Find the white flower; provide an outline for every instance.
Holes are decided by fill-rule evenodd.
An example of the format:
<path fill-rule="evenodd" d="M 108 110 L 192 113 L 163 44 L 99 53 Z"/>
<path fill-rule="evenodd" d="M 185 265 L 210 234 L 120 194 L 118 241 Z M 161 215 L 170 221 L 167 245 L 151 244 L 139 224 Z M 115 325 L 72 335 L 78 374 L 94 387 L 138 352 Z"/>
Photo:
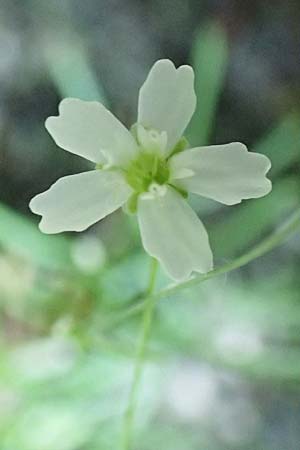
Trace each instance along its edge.
<path fill-rule="evenodd" d="M 193 271 L 205 273 L 212 269 L 213 259 L 206 231 L 202 223 L 185 199 L 187 192 L 195 193 L 229 205 L 239 203 L 243 199 L 256 198 L 266 195 L 271 189 L 271 182 L 265 177 L 271 165 L 269 159 L 264 155 L 248 152 L 245 145 L 238 143 L 186 149 L 188 143 L 182 136 L 195 110 L 194 73 L 190 66 L 182 66 L 176 69 L 170 60 L 160 60 L 155 63 L 140 91 L 137 123 L 129 131 L 99 102 L 88 102 L 70 98 L 64 99 L 59 106 L 59 116 L 47 118 L 46 127 L 58 146 L 70 152 L 81 156 L 95 163 L 95 170 L 61 178 L 45 192 L 33 198 L 29 206 L 33 212 L 43 216 L 39 228 L 46 233 L 56 233 L 64 231 L 82 231 L 122 206 L 137 213 L 144 248 L 149 254 L 158 259 L 169 275 L 177 281 L 187 279 Z"/>

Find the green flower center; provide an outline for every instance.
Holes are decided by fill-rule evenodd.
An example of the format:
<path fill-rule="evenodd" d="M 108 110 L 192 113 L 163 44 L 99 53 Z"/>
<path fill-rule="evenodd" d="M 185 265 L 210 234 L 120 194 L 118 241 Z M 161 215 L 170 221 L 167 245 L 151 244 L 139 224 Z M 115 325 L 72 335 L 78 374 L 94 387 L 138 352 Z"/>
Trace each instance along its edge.
<path fill-rule="evenodd" d="M 162 185 L 168 182 L 170 174 L 167 161 L 160 156 L 156 153 L 141 152 L 137 159 L 132 162 L 126 171 L 126 180 L 129 185 L 138 193 L 142 193 L 148 191 L 149 187 L 152 183 L 156 183 Z"/>
<path fill-rule="evenodd" d="M 179 188 L 170 183 L 170 175 L 169 160 L 173 155 L 182 151 L 189 145 L 187 141 L 183 136 L 178 142 L 171 152 L 166 152 L 167 138 L 166 132 L 162 132 L 152 129 L 148 129 L 139 124 L 135 124 L 131 129 L 133 135 L 137 142 L 139 149 L 139 153 L 136 159 L 130 162 L 126 168 L 106 166 L 102 164 L 97 164 L 96 168 L 102 170 L 121 170 L 123 173 L 128 184 L 134 191 L 126 204 L 125 210 L 131 213 L 135 213 L 137 209 L 137 204 L 139 196 L 143 193 L 148 192 L 152 193 L 157 191 L 157 187 L 169 184 L 186 198 L 187 193 Z"/>

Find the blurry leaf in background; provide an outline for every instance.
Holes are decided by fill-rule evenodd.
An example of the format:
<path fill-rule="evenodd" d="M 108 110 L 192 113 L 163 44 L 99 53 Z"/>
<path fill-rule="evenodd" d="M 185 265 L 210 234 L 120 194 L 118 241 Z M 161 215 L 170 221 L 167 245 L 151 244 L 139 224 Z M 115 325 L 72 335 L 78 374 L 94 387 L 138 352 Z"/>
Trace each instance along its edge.
<path fill-rule="evenodd" d="M 191 64 L 195 72 L 195 90 L 197 97 L 197 105 L 196 110 L 187 131 L 187 138 L 189 139 L 191 146 L 197 146 L 209 144 L 210 134 L 212 129 L 219 96 L 223 86 L 228 60 L 228 46 L 226 34 L 220 25 L 215 22 L 211 22 L 201 29 L 196 39 L 192 53 Z"/>
<path fill-rule="evenodd" d="M 256 280 L 255 285 L 251 279 L 242 281 L 230 275 L 217 280 L 212 280 L 186 293 L 184 301 L 181 294 L 158 304 L 154 338 L 156 346 L 168 356 L 175 355 L 215 364 L 219 367 L 234 369 L 238 373 L 261 380 L 272 380 L 275 384 L 283 380 L 297 383 L 300 364 L 300 352 L 298 346 L 294 345 L 300 322 L 300 309 L 297 290 L 291 283 L 291 273 L 287 270 L 281 272 L 274 281 L 274 273 Z"/>
<path fill-rule="evenodd" d="M 61 235 L 53 236 L 41 233 L 37 225 L 32 222 L 23 215 L 0 203 L 0 244 L 6 250 L 23 258 L 32 263 L 48 269 L 64 269 L 68 270 L 71 266 L 71 259 L 70 255 L 71 247 L 71 239 Z"/>
<path fill-rule="evenodd" d="M 101 240 L 97 237 L 93 235 L 85 233 L 81 235 L 73 240 L 73 243 L 71 251 L 71 255 L 75 266 L 82 272 L 86 274 L 90 274 L 97 273 L 104 267 L 107 257 L 106 250 Z"/>
<path fill-rule="evenodd" d="M 5 365 L 6 381 L 3 376 L 0 391 L 0 400 L 6 391 L 11 393 L 13 403 L 10 411 L 3 411 L 7 422 L 3 435 L 0 429 L 1 449 L 28 450 L 54 450 L 58 449 L 71 450 L 97 448 L 116 448 L 119 437 L 119 420 L 125 405 L 131 370 L 130 361 L 122 356 L 117 356 L 98 346 L 94 351 L 83 352 L 72 338 L 51 336 L 24 343 L 6 357 Z M 159 372 L 155 366 L 150 367 L 146 370 L 137 418 L 137 428 L 143 428 L 156 409 L 160 398 L 158 386 Z"/>
<path fill-rule="evenodd" d="M 240 254 L 244 251 L 262 235 L 276 226 L 285 219 L 288 214 L 296 208 L 299 203 L 299 180 L 295 177 L 277 183 L 269 195 L 259 200 L 250 201 L 246 204 L 242 205 L 226 217 L 210 227 L 210 238 L 212 247 L 216 257 L 231 258 Z"/>
<path fill-rule="evenodd" d="M 147 283 L 149 271 L 149 257 L 143 252 L 138 251 L 123 259 L 112 267 L 109 267 L 103 278 L 102 286 L 104 298 L 104 302 L 107 301 L 110 308 L 114 305 L 124 306 L 124 304 L 134 298 L 138 297 L 144 290 Z"/>
<path fill-rule="evenodd" d="M 49 34 L 42 43 L 43 47 L 42 51 L 44 55 L 46 64 L 50 75 L 59 92 L 61 97 L 73 97 L 91 101 L 98 101 L 106 105 L 108 103 L 103 89 L 101 85 L 101 81 L 96 77 L 89 60 L 88 52 L 83 40 L 74 33 L 67 32 L 63 34 L 61 32 L 57 35 Z"/>
<path fill-rule="evenodd" d="M 14 254 L 2 253 L 0 255 L 0 290 L 1 294 L 0 299 L 0 304 L 3 309 L 5 304 L 5 310 L 10 312 L 15 311 L 28 295 L 30 295 L 34 285 L 36 277 L 36 272 L 35 268 L 22 258 L 18 258 Z M 24 313 L 23 309 L 21 313 Z"/>
<path fill-rule="evenodd" d="M 49 380 L 54 377 L 62 376 L 69 373 L 74 366 L 77 358 L 79 357 L 79 350 L 75 341 L 59 336 L 55 337 L 51 337 L 42 338 L 27 342 L 17 348 L 10 356 L 10 362 L 13 368 L 15 375 L 26 381 L 36 381 Z"/>
<path fill-rule="evenodd" d="M 300 163 L 300 113 L 293 113 L 282 119 L 282 121 L 269 133 L 258 141 L 258 143 L 254 145 L 254 151 L 257 152 L 262 153 L 269 157 L 272 163 L 272 167 L 270 172 L 271 178 L 286 169 L 293 166 L 296 163 Z"/>

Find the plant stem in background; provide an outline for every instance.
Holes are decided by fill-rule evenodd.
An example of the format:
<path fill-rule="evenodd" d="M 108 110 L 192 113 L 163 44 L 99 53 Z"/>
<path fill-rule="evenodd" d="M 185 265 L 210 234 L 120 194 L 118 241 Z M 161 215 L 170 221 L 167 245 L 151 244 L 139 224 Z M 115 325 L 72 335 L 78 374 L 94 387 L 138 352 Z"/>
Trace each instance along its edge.
<path fill-rule="evenodd" d="M 217 276 L 225 274 L 242 267 L 272 250 L 283 243 L 286 239 L 300 228 L 300 207 L 289 217 L 283 225 L 246 253 L 232 261 L 205 274 L 201 274 L 187 281 L 159 291 L 155 294 L 151 294 L 152 300 L 155 302 L 164 298 L 177 294 L 186 288 L 190 288 Z M 146 307 L 149 302 L 149 298 L 141 297 L 138 304 L 128 307 L 113 320 L 108 328 L 112 327 L 142 312 Z"/>
<path fill-rule="evenodd" d="M 158 268 L 158 263 L 156 259 L 152 260 L 149 282 L 146 292 L 146 302 L 143 316 L 141 334 L 137 350 L 135 367 L 129 396 L 128 405 L 123 418 L 122 442 L 121 446 L 122 450 L 129 450 L 132 438 L 134 421 L 134 416 L 138 399 L 138 392 L 140 384 L 148 341 L 149 338 L 156 299 L 152 296 L 155 286 L 156 277 Z"/>

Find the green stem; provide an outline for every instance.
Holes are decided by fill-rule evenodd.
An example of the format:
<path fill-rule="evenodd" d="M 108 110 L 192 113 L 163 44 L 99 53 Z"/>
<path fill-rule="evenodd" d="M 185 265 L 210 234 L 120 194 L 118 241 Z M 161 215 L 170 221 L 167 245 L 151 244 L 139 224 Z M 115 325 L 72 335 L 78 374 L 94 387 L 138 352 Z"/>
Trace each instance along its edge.
<path fill-rule="evenodd" d="M 146 294 L 147 299 L 145 303 L 144 313 L 142 323 L 141 334 L 137 350 L 136 358 L 136 362 L 134 370 L 133 378 L 129 395 L 128 405 L 123 418 L 122 443 L 122 450 L 129 450 L 132 438 L 134 421 L 134 416 L 137 404 L 139 387 L 142 375 L 146 351 L 152 323 L 154 309 L 156 302 L 155 297 L 151 296 L 154 290 L 158 266 L 157 260 L 153 259 L 150 274 L 149 282 Z"/>
<path fill-rule="evenodd" d="M 156 302 L 161 299 L 177 294 L 184 289 L 192 287 L 217 276 L 225 274 L 242 267 L 280 245 L 292 234 L 300 227 L 300 209 L 297 209 L 283 225 L 245 254 L 230 262 L 205 274 L 201 274 L 187 281 L 162 290 L 151 296 L 152 301 Z M 142 297 L 139 303 L 124 310 L 117 318 L 113 320 L 110 326 L 114 326 L 135 315 L 138 314 L 145 309 L 149 301 L 149 298 Z"/>

